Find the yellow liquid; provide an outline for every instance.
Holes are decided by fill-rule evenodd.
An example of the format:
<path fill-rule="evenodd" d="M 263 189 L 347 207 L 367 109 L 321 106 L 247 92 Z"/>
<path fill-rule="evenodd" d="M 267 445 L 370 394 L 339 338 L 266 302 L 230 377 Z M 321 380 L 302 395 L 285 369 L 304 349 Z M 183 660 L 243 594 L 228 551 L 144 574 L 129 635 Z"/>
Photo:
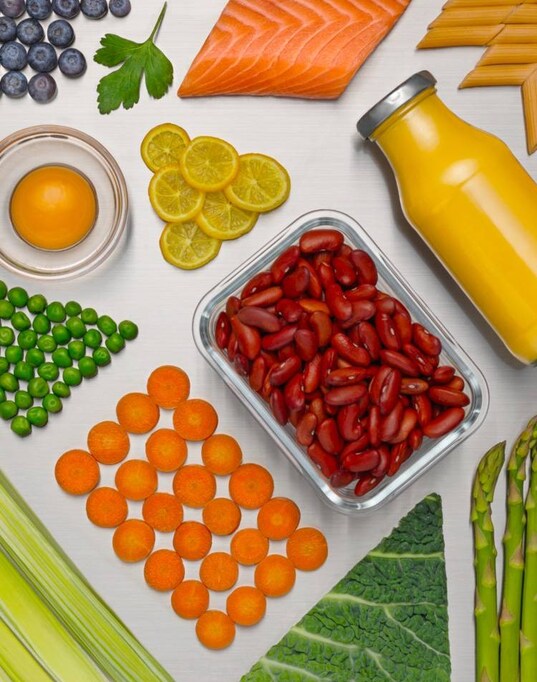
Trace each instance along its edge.
<path fill-rule="evenodd" d="M 64 166 L 55 165 L 39 167 L 23 177 L 16 187 L 11 197 L 10 210 L 11 221 L 15 230 L 24 241 L 37 248 L 48 250 L 62 250 L 72 247 L 84 239 L 94 226 L 97 214 L 97 199 L 92 185 L 82 174 L 71 168 Z"/>
<path fill-rule="evenodd" d="M 525 363 L 537 362 L 537 186 L 505 144 L 496 137 L 474 127 L 455 116 L 430 89 L 420 95 L 396 112 L 376 130 L 373 136 L 389 160 L 397 179 L 403 209 L 408 220 L 424 238 L 515 356 Z"/>

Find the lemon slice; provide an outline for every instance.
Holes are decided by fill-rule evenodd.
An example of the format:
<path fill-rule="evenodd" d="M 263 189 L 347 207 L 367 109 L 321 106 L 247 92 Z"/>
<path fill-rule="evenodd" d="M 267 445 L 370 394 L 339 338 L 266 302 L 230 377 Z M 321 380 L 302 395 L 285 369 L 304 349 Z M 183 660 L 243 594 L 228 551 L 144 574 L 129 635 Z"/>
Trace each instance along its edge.
<path fill-rule="evenodd" d="M 192 220 L 182 223 L 168 223 L 162 233 L 160 240 L 160 248 L 166 261 L 178 268 L 189 270 L 201 267 L 215 258 L 220 250 L 221 242 L 207 235 Z"/>
<path fill-rule="evenodd" d="M 197 215 L 195 220 L 201 229 L 208 235 L 217 239 L 224 240 L 230 240 L 235 239 L 249 232 L 257 222 L 258 214 L 238 208 L 229 202 L 224 193 L 220 192 L 215 192 L 207 193 L 202 211 Z"/>
<path fill-rule="evenodd" d="M 161 168 L 166 166 L 179 164 L 181 158 L 186 148 L 190 142 L 189 136 L 184 129 L 174 124 L 169 123 L 165 123 L 152 128 L 146 135 L 143 140 L 141 146 L 141 156 L 146 165 L 151 171 L 155 172 Z"/>
<path fill-rule="evenodd" d="M 214 137 L 202 136 L 194 139 L 185 150 L 180 163 L 184 178 L 194 187 L 204 191 L 217 191 L 222 189 L 232 181 L 239 169 L 239 157 L 234 147 L 225 141 Z"/>
<path fill-rule="evenodd" d="M 265 155 L 252 153 L 241 155 L 239 171 L 233 182 L 225 188 L 225 194 L 231 203 L 244 210 L 263 213 L 268 212 L 276 208 L 286 201 L 289 195 L 291 184 L 289 176 L 285 168 L 274 159 Z"/>
<path fill-rule="evenodd" d="M 153 177 L 149 186 L 149 197 L 154 210 L 161 219 L 167 222 L 183 222 L 191 219 L 199 213 L 204 203 L 205 194 L 199 190 L 190 186 L 183 177 L 179 166 L 168 166 L 159 170 Z"/>

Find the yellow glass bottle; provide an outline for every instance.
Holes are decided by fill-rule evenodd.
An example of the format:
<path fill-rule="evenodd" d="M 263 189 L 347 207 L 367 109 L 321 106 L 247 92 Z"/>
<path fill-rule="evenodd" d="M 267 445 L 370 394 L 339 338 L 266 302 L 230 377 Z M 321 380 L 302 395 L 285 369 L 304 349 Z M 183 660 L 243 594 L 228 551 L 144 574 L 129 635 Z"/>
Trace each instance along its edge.
<path fill-rule="evenodd" d="M 434 76 L 423 70 L 403 83 L 362 117 L 358 123 L 358 130 L 363 137 L 375 141 L 387 158 L 395 174 L 402 206 L 407 219 L 423 238 L 495 330 L 510 351 L 524 363 L 537 363 L 537 185 L 514 156 L 506 144 L 494 136 L 467 123 L 455 115 L 437 96 Z"/>

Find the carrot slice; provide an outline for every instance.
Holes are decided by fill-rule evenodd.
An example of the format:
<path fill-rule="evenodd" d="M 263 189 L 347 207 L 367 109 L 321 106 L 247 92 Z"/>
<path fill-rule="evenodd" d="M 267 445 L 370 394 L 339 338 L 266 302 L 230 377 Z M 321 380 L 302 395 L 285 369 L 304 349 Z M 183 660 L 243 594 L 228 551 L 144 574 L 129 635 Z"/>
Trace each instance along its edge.
<path fill-rule="evenodd" d="M 325 536 L 318 530 L 314 528 L 300 528 L 293 533 L 287 542 L 287 555 L 297 569 L 304 571 L 312 571 L 317 569 L 325 563 L 328 553 L 328 548 Z"/>
<path fill-rule="evenodd" d="M 274 498 L 265 503 L 258 513 L 257 522 L 258 528 L 268 539 L 278 541 L 289 537 L 297 529 L 300 519 L 300 511 L 297 505 L 291 499 L 281 497 L 279 498 Z"/>
<path fill-rule="evenodd" d="M 182 618 L 187 619 L 197 619 L 208 610 L 209 602 L 209 593 L 206 587 L 200 581 L 194 580 L 186 580 L 179 584 L 173 593 L 171 599 L 172 607 L 176 614 Z"/>
<path fill-rule="evenodd" d="M 204 464 L 213 474 L 223 476 L 229 475 L 239 467 L 242 462 L 242 451 L 237 441 L 231 436 L 224 434 L 214 434 L 207 439 L 203 444 L 202 449 L 202 459 Z"/>
<path fill-rule="evenodd" d="M 89 451 L 97 461 L 103 464 L 116 464 L 123 460 L 128 455 L 130 448 L 130 442 L 128 434 L 124 428 L 115 422 L 109 421 L 104 421 L 94 426 L 89 432 L 87 441 Z"/>
<path fill-rule="evenodd" d="M 173 424 L 175 429 L 184 440 L 197 441 L 201 441 L 210 437 L 214 432 L 218 423 L 218 416 L 213 406 L 206 401 L 199 399 L 191 399 L 183 402 L 176 408 L 173 417 Z"/>
<path fill-rule="evenodd" d="M 86 512 L 89 520 L 97 526 L 105 528 L 115 528 L 125 521 L 128 515 L 128 506 L 125 497 L 115 489 L 110 487 L 102 487 L 92 491 L 88 497 L 86 503 Z"/>
<path fill-rule="evenodd" d="M 173 544 L 175 550 L 183 559 L 194 561 L 199 560 L 206 556 L 210 550 L 212 545 L 212 537 L 210 531 L 202 524 L 196 521 L 184 521 L 177 529 L 174 535 Z"/>
<path fill-rule="evenodd" d="M 176 530 L 183 520 L 183 510 L 182 506 L 174 495 L 167 493 L 159 493 L 157 492 L 145 499 L 142 509 L 142 515 L 144 519 L 154 530 L 165 533 L 168 533 Z"/>
<path fill-rule="evenodd" d="M 238 563 L 247 566 L 259 564 L 268 554 L 269 547 L 269 543 L 267 539 L 259 530 L 247 528 L 239 531 L 235 534 L 231 541 L 230 547 L 231 555 L 235 558 Z"/>
<path fill-rule="evenodd" d="M 252 626 L 258 623 L 264 617 L 266 610 L 266 598 L 262 591 L 255 587 L 251 586 L 242 586 L 237 588 L 228 596 L 226 604 L 226 609 L 229 616 L 237 625 L 246 626 Z"/>
<path fill-rule="evenodd" d="M 210 649 L 220 650 L 226 648 L 231 645 L 235 637 L 235 625 L 229 616 L 221 611 L 213 610 L 208 610 L 198 620 L 196 626 L 196 633 L 199 640 L 204 646 Z"/>
<path fill-rule="evenodd" d="M 152 430 L 158 423 L 160 416 L 159 407 L 150 396 L 140 393 L 131 393 L 122 397 L 119 401 L 116 408 L 116 412 L 119 423 L 127 432 L 135 434 L 143 434 Z"/>
<path fill-rule="evenodd" d="M 213 474 L 208 471 L 203 465 L 187 465 L 180 469 L 176 474 L 173 481 L 173 490 L 180 502 L 189 507 L 200 508 L 204 507 L 209 501 L 213 499 L 216 493 L 216 481 Z"/>
<path fill-rule="evenodd" d="M 255 584 L 267 597 L 280 597 L 285 595 L 293 588 L 296 577 L 295 569 L 292 562 L 286 557 L 279 555 L 269 555 L 256 567 L 255 574 Z"/>
<path fill-rule="evenodd" d="M 217 498 L 209 502 L 203 510 L 203 521 L 205 524 L 214 535 L 225 536 L 232 534 L 239 526 L 241 519 L 241 512 L 238 506 L 231 500 L 227 498 Z"/>
<path fill-rule="evenodd" d="M 99 466 L 93 456 L 86 451 L 75 449 L 64 453 L 58 460 L 55 467 L 55 475 L 58 485 L 66 492 L 72 495 L 84 495 L 90 492 L 98 485 L 100 478 L 100 471 Z"/>
<path fill-rule="evenodd" d="M 155 369 L 150 376 L 147 383 L 147 392 L 160 407 L 166 409 L 171 409 L 175 408 L 182 402 L 188 398 L 190 390 L 190 381 L 187 374 L 183 370 L 178 367 L 167 365 Z"/>
<path fill-rule="evenodd" d="M 185 441 L 175 430 L 162 428 L 153 432 L 146 442 L 145 450 L 148 461 L 158 470 L 164 472 L 173 472 L 180 468 L 186 460 L 187 456 L 187 446 Z"/>
<path fill-rule="evenodd" d="M 237 563 L 230 554 L 223 552 L 215 552 L 205 557 L 202 562 L 200 568 L 200 579 L 207 588 L 214 591 L 227 591 L 236 584 L 239 571 Z"/>
<path fill-rule="evenodd" d="M 263 506 L 272 496 L 274 488 L 274 483 L 271 474 L 263 467 L 257 464 L 251 463 L 241 465 L 231 476 L 229 483 L 229 490 L 231 498 L 240 506 L 247 509 L 257 509 Z"/>
<path fill-rule="evenodd" d="M 141 561 L 147 557 L 152 551 L 155 541 L 155 534 L 152 528 L 148 524 L 141 520 L 135 519 L 124 521 L 115 531 L 113 537 L 113 548 L 116 554 L 122 561 L 130 563 Z"/>
<path fill-rule="evenodd" d="M 158 591 L 169 591 L 173 590 L 180 584 L 184 577 L 185 571 L 182 560 L 177 553 L 171 550 L 163 549 L 156 551 L 150 555 L 145 564 L 144 571 L 144 576 L 147 584 L 154 589 Z"/>
<path fill-rule="evenodd" d="M 144 460 L 131 459 L 125 462 L 118 468 L 115 478 L 116 487 L 127 499 L 139 501 L 147 498 L 156 491 L 158 484 L 158 479 L 156 471 L 152 465 Z"/>

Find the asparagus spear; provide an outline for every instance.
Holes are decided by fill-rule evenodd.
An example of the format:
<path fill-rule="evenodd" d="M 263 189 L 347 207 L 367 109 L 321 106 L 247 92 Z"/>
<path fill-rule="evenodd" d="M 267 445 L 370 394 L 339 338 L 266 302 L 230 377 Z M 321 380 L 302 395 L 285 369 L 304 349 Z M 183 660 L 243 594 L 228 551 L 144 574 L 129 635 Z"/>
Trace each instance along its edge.
<path fill-rule="evenodd" d="M 513 448 L 507 466 L 507 506 L 506 529 L 503 540 L 504 551 L 503 593 L 500 620 L 500 682 L 520 682 L 520 633 L 524 564 L 524 527 L 526 523 L 526 516 L 524 508 L 524 482 L 526 478 L 526 462 L 529 453 L 537 441 L 537 416 L 530 421 Z"/>
<path fill-rule="evenodd" d="M 492 447 L 484 456 L 480 462 L 475 477 L 472 496 L 471 518 L 474 534 L 474 563 L 476 575 L 475 614 L 476 642 L 476 682 L 499 682 L 499 646 L 500 642 L 497 607 L 496 551 L 491 513 L 491 506 L 497 481 L 505 459 L 505 441 Z"/>
<path fill-rule="evenodd" d="M 525 547 L 525 567 L 522 604 L 522 627 L 520 640 L 521 646 L 521 682 L 535 682 L 537 678 L 537 445 L 534 444 L 531 450 L 531 458 L 530 481 L 526 499 L 526 511 L 527 517 Z"/>

